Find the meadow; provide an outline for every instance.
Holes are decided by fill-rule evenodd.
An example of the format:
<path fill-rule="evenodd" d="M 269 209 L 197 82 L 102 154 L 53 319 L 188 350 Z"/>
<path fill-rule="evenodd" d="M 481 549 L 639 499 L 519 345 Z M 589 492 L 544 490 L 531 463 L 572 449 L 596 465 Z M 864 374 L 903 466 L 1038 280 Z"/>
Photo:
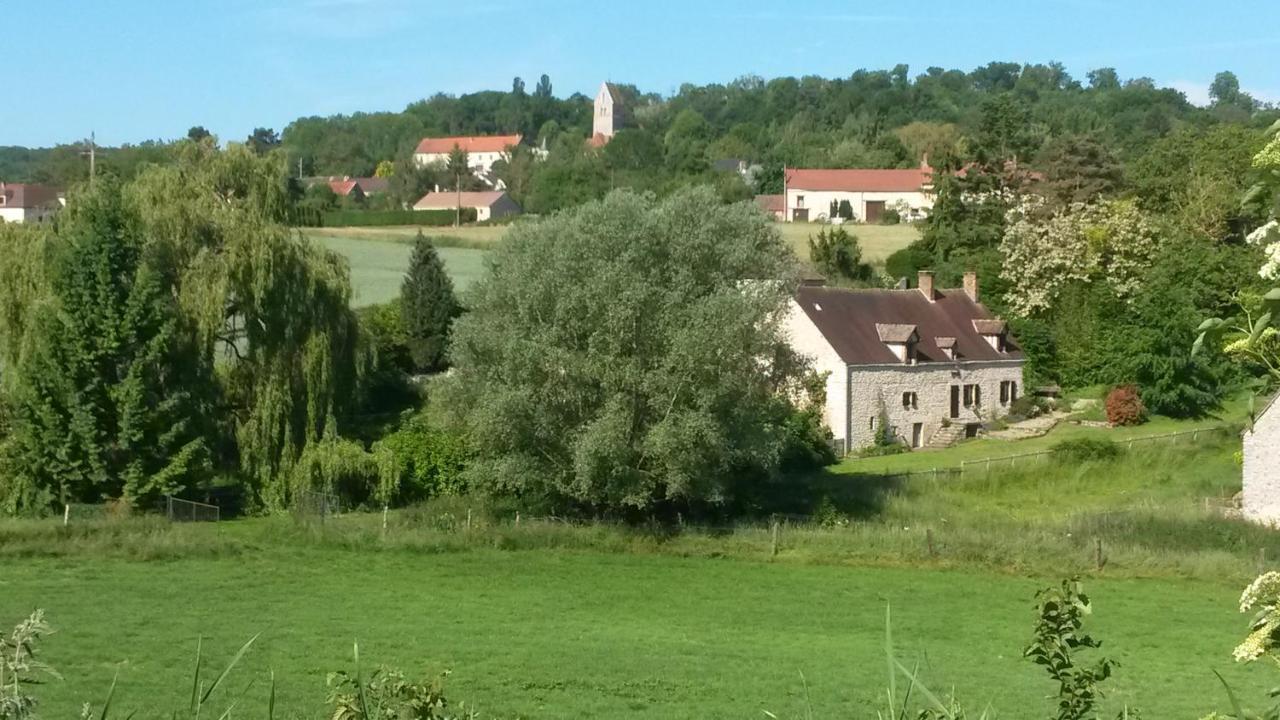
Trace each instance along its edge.
<path fill-rule="evenodd" d="M 398 297 L 412 251 L 412 241 L 392 239 L 379 239 L 358 235 L 325 234 L 314 236 L 314 240 L 323 246 L 346 257 L 349 261 L 353 294 L 352 304 L 357 307 L 386 302 Z M 464 291 L 484 274 L 486 250 L 470 247 L 459 247 L 442 244 L 437 250 L 457 290 Z"/>
<path fill-rule="evenodd" d="M 457 288 L 462 291 L 483 274 L 485 252 L 500 241 L 509 227 L 503 225 L 488 226 L 438 227 L 383 227 L 303 228 L 303 234 L 325 247 L 347 257 L 350 263 L 354 306 L 361 306 L 385 302 L 398 296 L 403 275 L 407 268 L 413 242 L 419 230 L 432 239 Z M 886 257 L 918 237 L 918 231 L 910 226 L 855 225 L 849 227 L 859 237 L 865 261 L 881 265 Z M 777 227 L 783 238 L 804 262 L 808 257 L 808 238 L 822 228 L 818 225 L 777 223 Z"/>
<path fill-rule="evenodd" d="M 1126 705 L 1142 708 L 1145 717 L 1196 718 L 1227 704 L 1212 670 L 1220 671 L 1243 696 L 1256 700 L 1276 681 L 1273 667 L 1234 665 L 1229 655 L 1248 622 L 1235 608 L 1241 587 L 1280 555 L 1276 534 L 1206 509 L 1199 499 L 1239 480 L 1232 439 L 1212 434 L 1192 445 L 1140 447 L 1107 461 L 1066 461 L 944 480 L 898 481 L 829 473 L 812 481 L 829 490 L 811 523 L 783 522 L 776 537 L 767 519 L 717 527 L 630 526 L 524 518 L 475 498 L 447 498 L 391 513 L 385 531 L 380 513 L 352 513 L 319 523 L 276 517 L 176 526 L 155 518 L 61 524 L 57 521 L 0 521 L 0 618 L 13 621 L 42 606 L 60 632 L 48 639 L 46 659 L 69 679 L 40 688 L 49 716 L 69 716 L 85 700 L 99 700 L 119 669 L 118 709 L 182 703 L 198 635 L 214 668 L 254 633 L 263 633 L 231 683 L 237 690 L 256 677 L 246 707 L 262 707 L 267 669 L 275 672 L 280 717 L 319 717 L 325 672 L 350 668 L 351 643 L 358 639 L 367 666 L 385 662 L 417 676 L 451 670 L 446 692 L 492 717 L 699 718 L 784 717 L 873 718 L 885 684 L 885 607 L 892 607 L 895 652 L 936 690 L 953 692 L 975 713 L 989 703 L 1001 717 L 1047 716 L 1052 685 L 1020 652 L 1029 640 L 1034 592 L 1066 575 L 1081 574 L 1096 607 L 1089 626 L 1120 666 L 1102 707 L 1107 718 Z"/>
<path fill-rule="evenodd" d="M 320 717 L 326 672 L 351 668 L 351 646 L 358 639 L 364 663 L 395 665 L 417 678 L 449 670 L 446 693 L 491 717 L 700 718 L 785 717 L 872 717 L 884 687 L 885 606 L 891 605 L 896 652 L 938 690 L 951 688 L 975 710 L 989 704 L 1007 718 L 1048 714 L 1051 682 L 1020 654 L 1029 638 L 1033 593 L 1051 579 L 946 569 L 845 566 L 559 549 L 507 550 L 480 547 L 454 552 L 344 547 L 258 529 L 273 538 L 221 553 L 148 561 L 104 557 L 32 556 L 9 560 L 0 583 L 0 617 L 16 620 L 37 606 L 60 631 L 47 640 L 45 658 L 67 678 L 38 688 L 48 717 L 72 717 L 83 701 L 100 702 L 118 671 L 114 711 L 146 710 L 142 718 L 184 705 L 197 638 L 203 636 L 207 667 L 217 669 L 249 636 L 262 633 L 227 687 L 238 691 L 250 682 L 244 714 L 266 705 L 268 671 L 275 672 L 278 717 Z M 1096 609 L 1091 628 L 1122 666 L 1103 705 L 1107 717 L 1124 705 L 1140 706 L 1148 717 L 1195 717 L 1224 704 L 1213 669 L 1253 698 L 1274 681 L 1274 669 L 1233 666 L 1229 653 L 1244 624 L 1233 608 L 1238 587 L 1207 582 L 1098 578 L 1086 584 Z M 246 531 L 205 526 L 182 531 L 214 534 Z"/>

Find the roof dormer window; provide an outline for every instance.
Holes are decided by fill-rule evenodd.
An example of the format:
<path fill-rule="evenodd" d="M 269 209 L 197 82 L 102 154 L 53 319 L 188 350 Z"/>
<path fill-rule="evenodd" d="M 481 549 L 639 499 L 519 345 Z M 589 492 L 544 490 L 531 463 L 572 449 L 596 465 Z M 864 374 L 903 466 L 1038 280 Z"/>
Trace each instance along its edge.
<path fill-rule="evenodd" d="M 952 337 L 934 337 L 935 344 L 946 358 L 953 360 L 956 358 L 955 351 L 956 338 Z"/>
<path fill-rule="evenodd" d="M 974 319 L 972 323 L 977 333 L 994 349 L 998 352 L 1006 352 L 1006 336 L 1007 326 L 1004 321 L 996 319 Z"/>
<path fill-rule="evenodd" d="M 917 360 L 917 353 L 916 349 L 919 338 L 915 325 L 907 324 L 896 324 L 876 323 L 876 329 L 880 340 L 893 352 L 900 362 L 907 364 L 915 364 Z"/>

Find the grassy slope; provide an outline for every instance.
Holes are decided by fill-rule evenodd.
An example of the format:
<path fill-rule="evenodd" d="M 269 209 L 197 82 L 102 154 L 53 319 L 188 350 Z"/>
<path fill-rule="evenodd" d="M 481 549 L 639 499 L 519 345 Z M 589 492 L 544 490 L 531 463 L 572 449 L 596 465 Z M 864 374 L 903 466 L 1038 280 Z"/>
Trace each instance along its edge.
<path fill-rule="evenodd" d="M 933 570 L 854 568 L 645 555 L 481 550 L 438 554 L 342 550 L 277 543 L 242 556 L 151 562 L 30 558 L 9 565 L 0 580 L 0 618 L 15 619 L 39 605 L 60 631 L 47 641 L 47 659 L 69 679 L 40 688 L 47 717 L 72 717 L 83 700 L 101 700 L 117 667 L 121 674 L 115 710 L 181 706 L 188 689 L 195 638 L 203 634 L 215 670 L 247 636 L 264 633 L 230 685 L 237 688 L 258 675 L 249 708 L 262 708 L 266 668 L 275 670 L 282 715 L 318 717 L 325 671 L 347 667 L 352 639 L 358 637 L 365 662 L 397 664 L 414 674 L 450 667 L 449 694 L 491 713 L 539 718 L 743 718 L 771 709 L 782 717 L 802 717 L 806 693 L 817 717 L 867 717 L 883 692 L 883 604 L 892 602 L 896 643 L 907 664 L 920 659 L 924 676 L 938 690 L 953 688 L 974 710 L 990 702 L 1006 717 L 1046 716 L 1050 682 L 1019 654 L 1029 635 L 1031 595 L 1044 581 L 1012 576 Z M 1093 580 L 1087 586 L 1097 606 L 1092 628 L 1122 665 L 1105 706 L 1110 717 L 1123 702 L 1140 706 L 1146 717 L 1197 717 L 1223 702 L 1212 667 L 1253 698 L 1274 681 L 1273 669 L 1233 666 L 1228 653 L 1245 624 L 1234 611 L 1236 587 L 1185 581 Z"/>
<path fill-rule="evenodd" d="M 388 301 L 398 296 L 403 278 L 409 264 L 412 247 L 408 242 L 326 234 L 313 238 L 321 245 L 346 257 L 350 263 L 354 306 L 361 306 Z M 441 246 L 438 252 L 458 291 L 464 290 L 484 273 L 485 250 L 463 247 Z"/>
<path fill-rule="evenodd" d="M 1247 398 L 1240 397 L 1228 401 L 1220 411 L 1213 416 L 1194 420 L 1178 420 L 1157 416 L 1140 426 L 1117 428 L 1104 428 L 1061 423 L 1045 436 L 1020 440 L 1007 440 L 983 438 L 967 441 L 943 450 L 929 450 L 882 457 L 845 459 L 835 468 L 835 472 L 845 474 L 906 472 L 958 467 L 962 462 L 1047 450 L 1059 441 L 1083 437 L 1124 441 L 1133 438 L 1241 423 L 1247 414 Z"/>

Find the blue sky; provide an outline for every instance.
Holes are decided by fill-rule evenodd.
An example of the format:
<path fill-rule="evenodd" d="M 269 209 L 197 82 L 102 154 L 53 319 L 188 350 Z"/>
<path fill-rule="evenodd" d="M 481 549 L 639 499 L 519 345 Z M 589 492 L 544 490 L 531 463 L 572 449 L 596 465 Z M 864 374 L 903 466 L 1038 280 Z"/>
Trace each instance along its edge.
<path fill-rule="evenodd" d="M 1280 103 L 1280 33 L 1273 1 L 1091 0 L 867 3 L 775 0 L 609 2 L 469 0 L 184 0 L 43 0 L 39 2 L 0 2 L 0 50 L 11 75 L 0 107 L 0 145 L 40 146 L 77 140 L 94 130 L 103 144 L 179 137 L 192 125 L 203 125 L 224 139 L 241 139 L 256 126 L 282 128 L 297 116 L 398 109 L 436 91 L 453 93 L 507 88 L 517 74 L 531 87 L 542 72 L 551 75 L 556 95 L 593 91 L 602 79 L 635 83 L 643 89 L 669 94 L 684 82 L 726 82 L 742 74 L 844 76 L 859 68 L 887 68 L 907 62 L 913 76 L 931 65 L 969 69 L 994 59 L 1024 62 L 1062 61 L 1078 79 L 1090 68 L 1114 65 L 1123 77 L 1147 76 L 1203 102 L 1207 85 L 1218 70 L 1234 70 L 1247 92 Z"/>

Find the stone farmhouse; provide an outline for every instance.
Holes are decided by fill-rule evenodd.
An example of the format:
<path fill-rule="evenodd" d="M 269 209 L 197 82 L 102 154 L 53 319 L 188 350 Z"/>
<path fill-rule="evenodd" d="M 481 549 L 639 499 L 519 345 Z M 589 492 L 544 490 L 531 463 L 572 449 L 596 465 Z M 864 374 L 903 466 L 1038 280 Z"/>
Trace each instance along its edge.
<path fill-rule="evenodd" d="M 441 191 L 429 193 L 415 203 L 413 210 L 452 210 L 456 208 L 474 208 L 476 212 L 476 220 L 480 222 L 520 214 L 523 210 L 505 191 L 458 192 Z"/>
<path fill-rule="evenodd" d="M 976 435 L 983 425 L 1007 413 L 1022 391 L 1024 357 L 1003 321 L 994 317 L 979 301 L 976 273 L 965 273 L 963 289 L 936 289 L 932 272 L 921 271 L 918 289 L 845 289 L 803 284 L 793 297 L 785 327 L 794 350 L 810 358 L 816 370 L 826 374 L 825 422 L 832 431 L 838 452 L 851 452 L 874 444 L 881 423 L 888 421 L 890 434 L 912 448 L 947 446 L 962 438 Z"/>
<path fill-rule="evenodd" d="M 873 223 L 878 222 L 885 211 L 891 209 L 897 210 L 905 221 L 924 218 L 933 206 L 932 183 L 933 169 L 923 160 L 917 169 L 784 169 L 785 219 L 790 222 L 806 222 L 830 220 L 833 202 L 837 209 L 843 203 L 848 203 L 854 221 Z"/>
<path fill-rule="evenodd" d="M 1243 433 L 1243 492 L 1242 509 L 1244 517 L 1252 521 L 1272 526 L 1280 526 L 1280 409 L 1277 396 L 1273 397 Z"/>
<path fill-rule="evenodd" d="M 42 223 L 51 220 L 64 203 L 59 191 L 54 188 L 45 185 L 9 183 L 0 182 L 0 222 L 13 223 Z"/>

